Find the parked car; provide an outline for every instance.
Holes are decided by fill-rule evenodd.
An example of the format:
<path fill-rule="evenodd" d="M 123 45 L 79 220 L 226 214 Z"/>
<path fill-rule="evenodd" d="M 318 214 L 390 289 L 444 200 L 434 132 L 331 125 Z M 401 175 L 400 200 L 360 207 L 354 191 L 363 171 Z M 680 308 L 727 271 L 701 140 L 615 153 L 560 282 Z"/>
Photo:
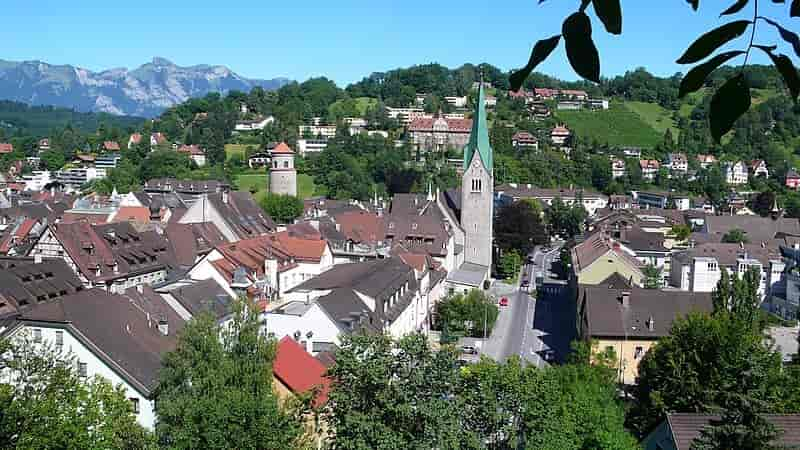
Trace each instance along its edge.
<path fill-rule="evenodd" d="M 500 299 L 499 305 L 502 306 L 508 306 L 509 302 L 508 298 L 504 297 Z"/>
<path fill-rule="evenodd" d="M 462 345 L 461 349 L 462 353 L 472 355 L 477 354 L 478 352 L 477 348 L 473 346 L 469 345 Z"/>

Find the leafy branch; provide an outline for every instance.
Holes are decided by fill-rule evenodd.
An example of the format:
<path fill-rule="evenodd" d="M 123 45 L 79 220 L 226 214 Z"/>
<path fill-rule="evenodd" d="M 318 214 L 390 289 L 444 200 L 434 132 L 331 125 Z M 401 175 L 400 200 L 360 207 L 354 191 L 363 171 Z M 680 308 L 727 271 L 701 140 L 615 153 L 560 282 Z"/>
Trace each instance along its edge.
<path fill-rule="evenodd" d="M 759 21 L 765 22 L 777 29 L 782 39 L 791 46 L 796 56 L 800 57 L 800 37 L 774 20 L 759 15 L 758 0 L 753 0 L 753 20 L 738 20 L 724 24 L 704 34 L 692 43 L 676 62 L 680 64 L 698 64 L 688 71 L 681 82 L 678 96 L 682 97 L 701 88 L 711 73 L 729 60 L 744 55 L 741 71 L 729 79 L 718 88 L 712 97 L 709 113 L 709 124 L 713 139 L 719 143 L 723 135 L 730 131 L 737 119 L 747 112 L 751 105 L 750 87 L 744 72 L 752 49 L 756 48 L 766 53 L 783 78 L 793 101 L 797 103 L 800 92 L 800 76 L 789 56 L 775 53 L 777 45 L 760 45 L 755 43 L 755 33 Z M 535 44 L 527 65 L 510 76 L 511 91 L 517 91 L 535 68 L 549 56 L 563 37 L 568 61 L 577 74 L 589 81 L 600 83 L 600 57 L 592 38 L 591 18 L 585 13 L 590 3 L 608 33 L 618 35 L 622 34 L 622 12 L 620 0 L 581 0 L 578 11 L 567 17 L 562 24 L 562 33 L 539 41 Z M 747 31 L 748 27 L 752 28 L 746 49 L 729 51 L 711 56 L 722 46 L 740 37 Z M 751 0 L 738 0 L 722 12 L 720 17 L 741 12 Z M 800 17 L 800 0 L 792 0 L 789 12 L 789 17 Z M 698 9 L 700 0 L 686 0 L 694 10 Z M 773 3 L 785 3 L 785 0 L 772 0 Z"/>

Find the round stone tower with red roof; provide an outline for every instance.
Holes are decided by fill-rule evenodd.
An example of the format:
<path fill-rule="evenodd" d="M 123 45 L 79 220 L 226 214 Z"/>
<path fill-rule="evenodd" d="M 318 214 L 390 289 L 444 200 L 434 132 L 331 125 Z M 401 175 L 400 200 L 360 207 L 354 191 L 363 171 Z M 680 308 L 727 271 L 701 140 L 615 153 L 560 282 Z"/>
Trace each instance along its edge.
<path fill-rule="evenodd" d="M 269 186 L 269 192 L 275 194 L 297 196 L 297 176 L 294 164 L 294 152 L 286 143 L 282 142 L 270 150 L 271 160 Z"/>

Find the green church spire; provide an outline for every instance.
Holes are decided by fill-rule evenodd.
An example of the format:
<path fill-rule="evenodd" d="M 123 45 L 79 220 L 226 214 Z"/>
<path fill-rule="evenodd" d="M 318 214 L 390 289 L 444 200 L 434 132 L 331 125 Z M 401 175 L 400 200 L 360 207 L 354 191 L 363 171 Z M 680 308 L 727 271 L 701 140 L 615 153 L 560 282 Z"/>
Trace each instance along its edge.
<path fill-rule="evenodd" d="M 482 76 L 479 83 L 479 89 L 477 103 L 473 117 L 473 123 L 469 142 L 464 149 L 464 169 L 466 170 L 471 162 L 475 152 L 477 152 L 486 169 L 491 173 L 493 169 L 493 151 L 490 145 L 487 121 L 486 119 L 484 86 Z"/>

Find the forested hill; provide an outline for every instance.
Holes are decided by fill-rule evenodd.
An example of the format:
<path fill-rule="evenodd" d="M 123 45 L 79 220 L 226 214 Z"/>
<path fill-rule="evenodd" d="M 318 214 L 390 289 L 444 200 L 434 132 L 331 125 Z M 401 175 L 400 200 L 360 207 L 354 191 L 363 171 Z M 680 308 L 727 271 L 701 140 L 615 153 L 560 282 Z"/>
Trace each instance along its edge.
<path fill-rule="evenodd" d="M 145 119 L 138 117 L 113 115 L 106 113 L 92 113 L 80 112 L 70 109 L 51 106 L 32 106 L 22 103 L 11 101 L 0 101 L 0 134 L 7 136 L 22 135 L 26 136 L 43 137 L 47 136 L 54 130 L 70 126 L 75 129 L 87 133 L 93 133 L 103 124 L 125 130 L 139 127 Z"/>

